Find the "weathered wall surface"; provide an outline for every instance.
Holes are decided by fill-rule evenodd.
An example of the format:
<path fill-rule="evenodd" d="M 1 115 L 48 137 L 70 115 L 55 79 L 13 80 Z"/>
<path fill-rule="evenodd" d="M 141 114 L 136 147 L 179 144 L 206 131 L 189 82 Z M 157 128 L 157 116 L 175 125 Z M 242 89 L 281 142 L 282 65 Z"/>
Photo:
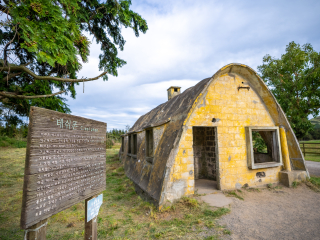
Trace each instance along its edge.
<path fill-rule="evenodd" d="M 233 189 L 238 188 L 247 183 L 250 186 L 257 186 L 270 183 L 279 182 L 278 173 L 282 167 L 251 170 L 247 167 L 247 157 L 245 135 L 245 126 L 275 126 L 275 125 L 264 104 L 260 98 L 252 88 L 248 92 L 247 88 L 238 90 L 238 86 L 246 86 L 247 80 L 240 76 L 235 74 L 234 75 L 224 74 L 211 83 L 204 95 L 197 98 L 198 102 L 188 120 L 185 124 L 184 130 L 180 141 L 178 153 L 175 159 L 168 184 L 168 189 L 173 188 L 175 185 L 184 186 L 184 195 L 194 194 L 194 174 L 190 174 L 194 169 L 193 135 L 192 126 L 216 126 L 217 130 L 219 169 L 219 181 L 221 189 Z M 166 199 L 172 201 L 174 197 L 179 197 L 170 195 Z M 217 122 L 211 122 L 214 117 Z M 263 172 L 266 174 L 259 174 Z"/>
<path fill-rule="evenodd" d="M 125 171 L 127 176 L 136 184 L 139 189 L 147 193 L 150 186 L 153 182 L 149 181 L 155 164 L 159 164 L 154 159 L 153 163 L 146 161 L 146 144 L 145 142 L 146 138 L 145 131 L 137 132 L 137 145 L 138 149 L 136 157 L 131 154 L 128 154 L 128 136 L 124 136 L 124 150 L 122 153 L 120 150 L 120 161 L 124 162 Z M 165 129 L 165 125 L 161 125 L 153 128 L 153 134 L 154 142 L 153 146 L 155 159 L 157 159 L 158 147 Z M 157 200 L 150 196 L 151 201 L 157 204 Z"/>

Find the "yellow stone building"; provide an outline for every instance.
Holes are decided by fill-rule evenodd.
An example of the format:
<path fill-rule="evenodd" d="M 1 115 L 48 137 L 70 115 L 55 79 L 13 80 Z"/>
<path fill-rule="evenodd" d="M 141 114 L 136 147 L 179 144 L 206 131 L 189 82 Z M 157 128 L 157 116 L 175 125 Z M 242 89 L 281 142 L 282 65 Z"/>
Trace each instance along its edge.
<path fill-rule="evenodd" d="M 245 186 L 253 187 L 264 186 L 270 183 L 282 183 L 288 186 L 295 180 L 304 179 L 308 174 L 303 156 L 297 140 L 283 111 L 270 91 L 256 72 L 247 66 L 239 64 L 228 64 L 211 77 L 203 80 L 193 87 L 180 94 L 180 87 L 169 87 L 168 92 L 168 101 L 160 105 L 146 114 L 140 117 L 127 134 L 123 136 L 119 155 L 124 164 L 126 174 L 135 184 L 137 192 L 160 207 L 167 202 L 171 202 L 183 196 L 194 194 L 197 179 L 211 179 L 220 190 L 236 189 Z"/>

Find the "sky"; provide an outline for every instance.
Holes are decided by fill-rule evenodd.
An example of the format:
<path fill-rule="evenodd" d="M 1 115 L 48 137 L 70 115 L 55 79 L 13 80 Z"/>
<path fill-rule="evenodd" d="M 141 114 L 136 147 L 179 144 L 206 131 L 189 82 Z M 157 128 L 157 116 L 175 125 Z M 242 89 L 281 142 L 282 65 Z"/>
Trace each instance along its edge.
<path fill-rule="evenodd" d="M 109 76 L 109 81 L 99 80 L 85 83 L 84 92 L 82 83 L 76 88 L 77 92 L 76 99 L 67 97 L 69 106 L 73 115 L 75 115 L 106 122 L 108 131 L 114 128 L 125 129 L 126 125 L 132 126 L 138 118 L 167 100 L 167 89 L 171 86 L 180 86 L 182 92 L 205 78 L 212 76 L 222 67 L 230 63 L 240 63 L 245 64 L 257 71 L 257 66 L 261 65 L 263 57 L 268 54 L 278 59 L 285 51 L 286 46 L 292 41 L 301 44 L 310 43 L 316 51 L 320 53 L 320 1 L 271 0 L 265 1 L 256 1 L 250 0 L 236 1 L 226 0 L 222 1 L 208 0 L 187 1 L 145 0 L 132 0 L 131 9 L 141 15 L 147 22 L 149 30 L 137 38 L 132 29 L 122 27 L 122 33 L 126 41 L 123 51 L 119 51 L 119 57 L 125 60 L 127 64 L 118 70 L 118 77 Z M 98 68 L 100 47 L 91 36 L 92 41 L 89 62 L 84 64 L 78 77 L 95 77 L 101 73 Z"/>

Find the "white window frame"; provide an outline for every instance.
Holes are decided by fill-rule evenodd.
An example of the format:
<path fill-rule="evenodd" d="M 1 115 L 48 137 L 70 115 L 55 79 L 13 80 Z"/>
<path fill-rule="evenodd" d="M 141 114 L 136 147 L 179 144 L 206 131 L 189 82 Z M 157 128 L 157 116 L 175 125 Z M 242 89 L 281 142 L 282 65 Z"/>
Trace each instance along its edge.
<path fill-rule="evenodd" d="M 247 155 L 247 159 L 248 167 L 251 169 L 255 169 L 266 168 L 282 166 L 283 165 L 280 138 L 279 127 L 248 126 L 249 127 L 245 127 L 246 137 Z M 252 131 L 270 131 L 274 132 L 273 137 L 273 153 L 272 153 L 274 161 L 270 162 L 262 163 L 255 163 L 254 160 L 254 153 L 252 139 Z"/>

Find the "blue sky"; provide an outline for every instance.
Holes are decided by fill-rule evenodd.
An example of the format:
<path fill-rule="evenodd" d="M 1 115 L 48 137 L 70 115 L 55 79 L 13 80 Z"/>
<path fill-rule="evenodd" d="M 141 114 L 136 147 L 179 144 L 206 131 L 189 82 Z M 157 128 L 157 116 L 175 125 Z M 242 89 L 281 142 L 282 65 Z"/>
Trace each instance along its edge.
<path fill-rule="evenodd" d="M 167 94 L 166 89 L 171 86 L 181 86 L 183 91 L 203 79 L 211 76 L 223 66 L 230 63 L 243 63 L 255 69 L 262 64 L 262 58 L 267 54 L 279 58 L 285 51 L 286 45 L 292 41 L 300 44 L 311 43 L 316 51 L 320 53 L 320 1 L 286 1 L 282 0 L 254 1 L 200 1 L 180 1 L 132 0 L 132 9 L 137 12 L 147 21 L 149 28 L 146 34 L 142 34 L 137 39 L 131 29 L 122 28 L 126 43 L 123 51 L 118 55 L 128 63 L 118 71 L 119 77 L 110 76 L 108 81 L 101 80 L 85 83 L 84 94 L 82 83 L 78 86 L 76 100 L 68 98 L 68 103 L 72 111 L 72 114 L 106 122 L 109 130 L 116 128 L 124 129 L 126 125 L 132 126 L 139 117 L 167 100 Z M 78 76 L 93 77 L 99 75 L 98 67 L 100 48 L 93 40 L 89 62 L 85 64 Z"/>

